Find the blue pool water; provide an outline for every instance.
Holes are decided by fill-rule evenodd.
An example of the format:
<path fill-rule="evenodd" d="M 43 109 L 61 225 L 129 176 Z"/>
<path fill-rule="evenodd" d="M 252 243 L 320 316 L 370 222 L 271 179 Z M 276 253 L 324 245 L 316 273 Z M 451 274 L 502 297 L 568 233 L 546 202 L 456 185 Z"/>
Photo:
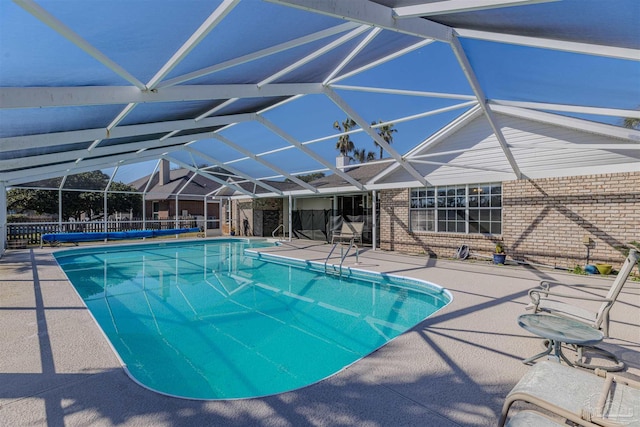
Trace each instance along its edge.
<path fill-rule="evenodd" d="M 119 355 L 130 375 L 142 385 L 166 394 L 193 399 L 224 399 L 257 397 L 288 391 L 314 383 L 335 373 L 373 351 L 428 317 L 451 301 L 450 294 L 437 286 L 406 279 L 385 277 L 376 274 L 347 271 L 348 278 L 325 274 L 320 267 L 279 259 L 267 260 L 244 249 L 259 246 L 272 246 L 267 243 L 235 239 L 136 245 L 66 250 L 56 253 L 57 260 Z"/>

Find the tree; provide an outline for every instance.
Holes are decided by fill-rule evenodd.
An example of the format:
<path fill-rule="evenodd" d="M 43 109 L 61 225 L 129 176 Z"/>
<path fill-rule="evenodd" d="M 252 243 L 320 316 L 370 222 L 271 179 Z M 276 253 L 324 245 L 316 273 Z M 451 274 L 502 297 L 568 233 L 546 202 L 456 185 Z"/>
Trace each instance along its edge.
<path fill-rule="evenodd" d="M 325 174 L 321 172 L 310 173 L 312 174 L 302 175 L 298 175 L 297 178 L 304 182 L 308 183 L 317 179 L 324 178 Z M 285 182 L 292 182 L 291 180 L 287 178 Z"/>
<path fill-rule="evenodd" d="M 365 150 L 364 148 L 360 149 L 354 148 L 353 153 L 353 158 L 359 162 L 360 163 L 364 163 L 370 161 L 375 160 L 375 153 L 370 151 Z"/>
<path fill-rule="evenodd" d="M 339 136 L 336 147 L 342 155 L 347 156 L 355 149 L 354 142 L 350 139 L 350 135 L 346 134 L 349 131 L 356 126 L 355 121 L 348 116 L 341 124 L 337 121 L 334 122 L 333 127 L 338 130 L 345 133 L 345 134 Z"/>
<path fill-rule="evenodd" d="M 387 144 L 391 145 L 393 141 L 393 133 L 398 131 L 393 128 L 393 123 L 389 123 L 381 126 L 377 128 L 377 133 Z M 382 159 L 384 151 L 382 146 L 378 144 L 378 142 L 374 140 L 375 146 L 379 148 L 379 158 Z M 372 125 L 384 123 L 380 120 L 379 119 L 377 123 L 372 121 Z"/>
<path fill-rule="evenodd" d="M 113 182 L 109 189 L 110 191 L 107 196 L 108 215 L 118 212 L 132 212 L 134 217 L 138 217 L 141 215 L 142 203 L 142 194 L 132 194 L 127 192 L 136 191 L 135 188 L 121 182 Z"/>
<path fill-rule="evenodd" d="M 640 119 L 638 118 L 624 118 L 623 122 L 623 126 L 626 128 L 635 129 L 640 129 Z"/>
<path fill-rule="evenodd" d="M 63 219 L 74 218 L 79 218 L 82 212 L 88 213 L 92 211 L 102 212 L 104 205 L 104 193 L 100 191 L 69 191 L 70 189 L 91 190 L 103 190 L 109 182 L 109 176 L 99 171 L 94 171 L 68 176 L 63 187 L 68 190 L 62 191 L 62 213 Z M 31 211 L 41 214 L 58 214 L 58 192 L 54 190 L 13 188 L 7 192 L 7 209 L 18 212 Z M 112 193 L 108 192 L 107 199 L 108 214 L 118 211 L 133 211 L 137 213 L 141 210 L 141 196 L 136 194 Z M 46 188 L 54 188 L 59 187 L 61 180 L 57 179 L 35 182 L 34 186 Z M 137 191 L 132 187 L 123 183 L 113 182 L 109 191 Z"/>

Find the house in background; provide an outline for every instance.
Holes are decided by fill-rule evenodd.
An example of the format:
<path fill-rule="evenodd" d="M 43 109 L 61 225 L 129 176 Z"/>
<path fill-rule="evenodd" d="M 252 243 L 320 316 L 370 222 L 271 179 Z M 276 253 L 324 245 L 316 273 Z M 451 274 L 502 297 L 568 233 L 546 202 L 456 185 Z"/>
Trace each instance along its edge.
<path fill-rule="evenodd" d="M 220 201 L 207 196 L 220 190 L 221 185 L 216 182 L 187 169 L 171 169 L 169 160 L 161 160 L 158 171 L 135 181 L 130 184 L 143 194 L 145 218 L 153 220 L 174 220 L 178 218 L 196 218 L 199 227 L 204 227 L 204 218 L 207 217 L 207 229 L 220 229 Z M 205 210 L 205 198 L 207 201 Z"/>
<path fill-rule="evenodd" d="M 459 246 L 468 245 L 474 254 L 489 258 L 497 243 L 502 243 L 511 259 L 527 263 L 571 268 L 588 263 L 618 263 L 624 259 L 624 248 L 629 242 L 640 241 L 640 153 L 636 147 L 640 131 L 622 128 L 549 113 L 534 113 L 516 108 L 494 107 L 495 119 L 509 142 L 503 147 L 484 116 L 476 108 L 461 116 L 403 156 L 428 183 L 422 184 L 397 163 L 378 163 L 355 165 L 344 169 L 347 175 L 365 186 L 364 192 L 336 173 L 309 183 L 318 189 L 317 194 L 292 194 L 292 237 L 329 241 L 333 229 L 331 216 L 341 215 L 347 220 L 368 220 L 375 210 L 377 229 L 375 247 L 385 250 L 452 258 Z M 232 225 L 239 229 L 241 219 L 252 217 L 244 207 L 249 203 L 240 193 L 229 192 L 233 204 Z M 282 213 L 279 223 L 288 229 L 289 196 L 285 195 L 277 207 Z M 505 151 L 514 158 L 522 177 L 516 180 Z M 618 164 L 616 173 L 608 172 L 612 163 Z"/>

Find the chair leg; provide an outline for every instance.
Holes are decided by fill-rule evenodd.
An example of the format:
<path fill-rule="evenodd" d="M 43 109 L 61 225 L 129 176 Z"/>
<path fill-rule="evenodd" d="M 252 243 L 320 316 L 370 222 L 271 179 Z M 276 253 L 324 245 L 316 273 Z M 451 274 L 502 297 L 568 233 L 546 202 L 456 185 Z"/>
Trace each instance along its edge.
<path fill-rule="evenodd" d="M 616 372 L 624 369 L 625 363 L 617 358 L 613 353 L 598 347 L 586 346 L 578 346 L 576 350 L 577 352 L 577 357 L 573 364 L 587 369 L 600 369 L 609 372 Z M 598 354 L 604 358 L 610 360 L 614 365 L 602 365 L 588 364 L 583 362 L 585 350 L 594 353 Z"/>
<path fill-rule="evenodd" d="M 547 346 L 546 350 L 540 353 L 523 360 L 523 364 L 528 364 L 535 360 L 536 360 L 542 357 L 550 354 L 554 348 L 554 346 L 553 341 L 549 340 L 545 340 Z"/>

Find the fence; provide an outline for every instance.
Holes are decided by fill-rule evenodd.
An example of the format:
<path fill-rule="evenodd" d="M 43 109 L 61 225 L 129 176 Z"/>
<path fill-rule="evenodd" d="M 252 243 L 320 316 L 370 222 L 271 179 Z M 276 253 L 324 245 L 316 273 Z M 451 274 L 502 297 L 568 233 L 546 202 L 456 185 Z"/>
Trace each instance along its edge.
<path fill-rule="evenodd" d="M 359 215 L 355 216 L 349 215 L 342 215 L 342 212 L 329 210 L 297 210 L 292 212 L 292 221 L 293 235 L 297 238 L 302 239 L 330 241 L 333 232 L 339 231 L 345 218 L 349 222 L 364 222 L 364 227 L 362 236 L 364 244 L 372 244 L 372 219 L 371 215 Z"/>
<path fill-rule="evenodd" d="M 105 221 L 83 221 L 61 222 L 63 223 L 57 222 L 29 222 L 7 223 L 7 247 L 17 247 L 29 244 L 40 244 L 42 234 L 61 232 L 105 232 Z M 161 230 L 177 228 L 188 228 L 203 227 L 202 220 L 192 217 L 184 217 L 177 220 L 173 219 L 149 219 L 145 221 L 140 219 L 128 220 L 113 220 L 107 221 L 107 232 L 113 232 L 148 229 L 151 230 Z"/>

